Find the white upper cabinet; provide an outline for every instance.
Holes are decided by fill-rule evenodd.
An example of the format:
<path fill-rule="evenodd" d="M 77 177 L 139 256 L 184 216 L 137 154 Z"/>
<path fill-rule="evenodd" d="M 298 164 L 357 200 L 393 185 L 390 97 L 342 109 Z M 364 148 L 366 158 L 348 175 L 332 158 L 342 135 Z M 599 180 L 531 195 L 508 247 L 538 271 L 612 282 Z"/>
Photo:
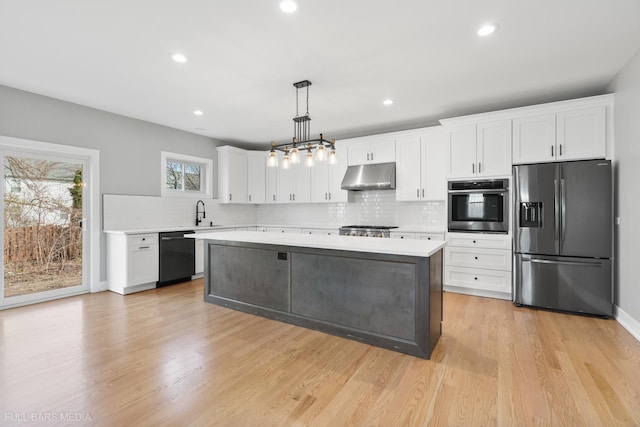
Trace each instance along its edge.
<path fill-rule="evenodd" d="M 348 144 L 348 166 L 355 165 L 395 162 L 395 139 L 381 139 L 378 137 L 365 137 L 358 138 L 358 142 L 352 142 Z"/>
<path fill-rule="evenodd" d="M 572 111 L 562 112 L 557 114 L 557 143 L 558 149 L 557 160 L 573 160 L 591 158 L 604 158 L 606 155 L 606 110 L 604 106 L 589 108 Z"/>
<path fill-rule="evenodd" d="M 278 193 L 277 199 L 278 203 L 309 203 L 311 200 L 311 169 L 300 162 L 299 164 L 292 165 L 286 169 L 280 165 L 277 169 L 278 171 L 277 183 Z"/>
<path fill-rule="evenodd" d="M 478 164 L 477 168 L 478 176 L 489 176 L 510 175 L 512 166 L 511 157 L 511 149 L 512 145 L 511 134 L 511 120 L 504 120 L 495 122 L 481 123 L 477 124 L 477 158 Z"/>
<path fill-rule="evenodd" d="M 274 167 L 266 167 L 266 182 L 265 186 L 266 196 L 266 203 L 277 203 L 278 199 L 278 185 L 277 187 L 278 179 L 278 168 Z"/>
<path fill-rule="evenodd" d="M 316 161 L 314 166 L 311 169 L 311 202 L 315 203 L 336 202 L 346 202 L 348 198 L 348 192 L 340 188 L 342 180 L 345 174 L 347 166 L 346 151 L 343 144 L 336 143 L 336 163 L 332 165 L 326 161 L 320 162 Z"/>
<path fill-rule="evenodd" d="M 446 198 L 445 166 L 446 154 L 444 134 L 440 126 L 432 127 L 419 133 L 398 134 L 396 141 L 396 200 L 403 201 L 442 200 Z"/>
<path fill-rule="evenodd" d="M 527 117 L 519 118 L 513 120 L 513 163 L 528 163 L 547 162 L 555 159 L 556 122 L 556 118 L 555 114 L 544 114 Z"/>
<path fill-rule="evenodd" d="M 247 203 L 248 179 L 247 154 L 245 150 L 230 146 L 217 147 L 218 155 L 218 196 L 220 203 Z"/>
<path fill-rule="evenodd" d="M 484 177 L 511 175 L 511 120 L 506 120 L 491 122 L 484 122 L 462 126 L 447 128 L 449 148 L 448 153 L 448 168 L 447 175 L 451 178 Z"/>
<path fill-rule="evenodd" d="M 468 125 L 449 129 L 448 134 L 449 151 L 448 154 L 448 168 L 447 175 L 450 177 L 464 177 L 476 175 L 476 125 Z"/>
<path fill-rule="evenodd" d="M 248 151 L 247 154 L 248 182 L 248 203 L 258 204 L 265 203 L 266 197 L 266 164 L 267 154 L 259 151 Z"/>
<path fill-rule="evenodd" d="M 565 107 L 561 112 L 521 117 L 513 120 L 513 164 L 534 163 L 601 158 L 607 157 L 607 109 L 605 105 L 601 105 L 583 108 L 579 108 L 579 102 L 573 109 Z"/>
<path fill-rule="evenodd" d="M 330 172 L 328 162 L 316 162 L 311 171 L 311 202 L 315 203 L 328 201 Z"/>
<path fill-rule="evenodd" d="M 348 202 L 348 190 L 341 190 L 341 184 L 347 169 L 347 149 L 341 144 L 337 143 L 335 147 L 336 151 L 336 163 L 329 166 L 329 192 L 328 196 L 329 202 Z"/>

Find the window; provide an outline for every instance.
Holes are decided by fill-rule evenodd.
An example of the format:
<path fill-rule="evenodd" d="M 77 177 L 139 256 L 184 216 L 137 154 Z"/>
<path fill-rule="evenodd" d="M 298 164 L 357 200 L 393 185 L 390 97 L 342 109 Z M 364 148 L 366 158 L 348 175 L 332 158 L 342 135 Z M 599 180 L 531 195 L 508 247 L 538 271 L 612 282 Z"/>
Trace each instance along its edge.
<path fill-rule="evenodd" d="M 167 152 L 161 152 L 162 184 L 162 196 L 176 196 L 211 197 L 211 184 L 212 160 L 208 159 Z"/>

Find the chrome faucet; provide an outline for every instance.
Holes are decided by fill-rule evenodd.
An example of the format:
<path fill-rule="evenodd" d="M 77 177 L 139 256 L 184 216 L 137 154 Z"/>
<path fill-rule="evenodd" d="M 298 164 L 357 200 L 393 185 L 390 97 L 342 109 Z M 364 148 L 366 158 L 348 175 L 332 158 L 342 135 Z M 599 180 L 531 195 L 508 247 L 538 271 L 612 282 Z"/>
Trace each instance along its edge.
<path fill-rule="evenodd" d="M 205 209 L 205 205 L 203 201 L 202 200 L 198 200 L 196 204 L 196 214 L 195 225 L 198 226 L 206 216 Z M 199 211 L 199 205 L 202 204 L 202 212 Z M 202 214 L 202 216 L 199 215 Z"/>

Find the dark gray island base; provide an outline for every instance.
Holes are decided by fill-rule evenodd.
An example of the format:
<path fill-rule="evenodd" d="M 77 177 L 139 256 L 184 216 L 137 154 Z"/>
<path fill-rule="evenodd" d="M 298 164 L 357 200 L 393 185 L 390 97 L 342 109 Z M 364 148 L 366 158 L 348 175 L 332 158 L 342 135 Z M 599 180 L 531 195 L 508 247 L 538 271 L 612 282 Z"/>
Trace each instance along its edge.
<path fill-rule="evenodd" d="M 441 335 L 442 309 L 442 248 L 429 257 L 385 254 L 218 240 L 205 240 L 205 283 L 204 298 L 206 302 L 316 330 L 428 359 Z"/>

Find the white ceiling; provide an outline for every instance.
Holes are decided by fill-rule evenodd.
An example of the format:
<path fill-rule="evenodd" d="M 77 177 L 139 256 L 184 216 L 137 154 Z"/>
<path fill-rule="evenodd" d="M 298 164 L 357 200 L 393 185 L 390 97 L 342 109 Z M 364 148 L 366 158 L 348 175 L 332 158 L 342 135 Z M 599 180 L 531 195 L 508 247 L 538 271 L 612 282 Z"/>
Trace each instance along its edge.
<path fill-rule="evenodd" d="M 310 105 L 312 132 L 338 138 L 434 124 L 441 118 L 602 93 L 605 86 L 640 48 L 640 0 L 301 0 L 298 12 L 290 16 L 279 11 L 278 0 L 120 0 L 98 1 L 76 0 L 0 0 L 0 80 L 1 84 L 196 133 L 235 144 L 265 148 L 271 139 L 282 143 L 292 138 L 296 80 L 311 80 Z M 500 30 L 485 39 L 475 35 L 480 24 L 497 21 Z M 180 65 L 170 59 L 178 51 L 187 56 L 188 62 Z M 396 101 L 392 106 L 381 105 L 386 97 Z M 204 111 L 204 117 L 193 116 L 195 108 Z"/>

